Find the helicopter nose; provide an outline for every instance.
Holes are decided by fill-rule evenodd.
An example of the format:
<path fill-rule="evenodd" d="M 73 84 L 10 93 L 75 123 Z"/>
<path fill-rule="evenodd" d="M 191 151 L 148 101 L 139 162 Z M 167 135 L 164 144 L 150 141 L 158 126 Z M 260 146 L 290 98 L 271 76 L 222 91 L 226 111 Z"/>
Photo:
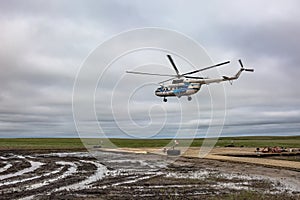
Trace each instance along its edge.
<path fill-rule="evenodd" d="M 163 94 L 163 92 L 161 88 L 157 88 L 155 91 L 155 95 L 158 96 L 162 96 Z"/>

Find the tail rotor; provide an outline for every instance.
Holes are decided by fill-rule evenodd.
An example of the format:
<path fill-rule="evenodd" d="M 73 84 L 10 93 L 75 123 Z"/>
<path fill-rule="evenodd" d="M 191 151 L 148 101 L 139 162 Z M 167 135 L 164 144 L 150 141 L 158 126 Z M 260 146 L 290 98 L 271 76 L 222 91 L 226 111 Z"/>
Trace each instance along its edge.
<path fill-rule="evenodd" d="M 243 64 L 240 58 L 239 60 L 238 60 L 241 67 L 241 70 L 244 71 L 250 72 L 254 72 L 254 69 L 252 69 L 244 68 Z"/>

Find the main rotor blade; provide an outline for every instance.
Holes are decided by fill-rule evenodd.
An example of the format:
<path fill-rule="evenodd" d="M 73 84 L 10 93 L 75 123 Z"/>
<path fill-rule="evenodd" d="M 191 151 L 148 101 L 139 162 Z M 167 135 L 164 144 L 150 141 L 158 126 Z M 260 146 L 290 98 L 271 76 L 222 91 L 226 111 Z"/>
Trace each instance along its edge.
<path fill-rule="evenodd" d="M 187 76 L 182 76 L 186 78 L 197 79 L 205 79 L 205 77 L 201 77 Z"/>
<path fill-rule="evenodd" d="M 182 74 L 182 76 L 196 73 L 202 71 L 203 71 L 216 67 L 230 63 L 230 61 L 226 61 L 226 62 L 221 63 L 207 67 L 197 70 L 189 72 Z"/>
<path fill-rule="evenodd" d="M 130 71 L 126 71 L 126 73 L 136 74 L 143 75 L 148 75 L 161 76 L 174 77 L 178 77 L 175 75 L 162 74 L 150 73 L 144 72 Z"/>
<path fill-rule="evenodd" d="M 167 56 L 173 67 L 178 77 L 179 76 L 180 76 L 179 72 L 171 56 L 172 55 L 167 55 Z"/>

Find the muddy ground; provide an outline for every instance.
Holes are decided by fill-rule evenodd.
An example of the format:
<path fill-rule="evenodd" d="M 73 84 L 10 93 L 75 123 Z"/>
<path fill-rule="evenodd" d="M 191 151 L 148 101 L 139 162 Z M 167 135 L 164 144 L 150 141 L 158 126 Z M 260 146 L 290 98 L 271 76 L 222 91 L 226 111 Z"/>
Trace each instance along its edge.
<path fill-rule="evenodd" d="M 227 199 L 300 199 L 300 172 L 296 170 L 237 163 L 205 159 L 168 157 L 151 154 L 134 154 L 98 151 L 91 154 L 87 152 L 64 152 L 56 153 L 36 151 L 2 151 L 0 155 L 0 199 L 117 199 Z"/>

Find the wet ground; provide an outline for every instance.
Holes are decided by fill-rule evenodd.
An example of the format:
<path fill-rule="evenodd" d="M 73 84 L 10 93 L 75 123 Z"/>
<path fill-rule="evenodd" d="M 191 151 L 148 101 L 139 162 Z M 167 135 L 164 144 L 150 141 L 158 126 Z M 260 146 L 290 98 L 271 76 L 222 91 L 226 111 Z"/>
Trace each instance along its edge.
<path fill-rule="evenodd" d="M 235 163 L 204 159 L 175 158 L 150 154 L 134 154 L 103 152 L 95 152 L 93 156 L 89 152 L 60 153 L 11 151 L 0 153 L 0 199 L 125 199 L 227 199 L 300 199 L 300 171 L 277 168 L 270 168 L 256 165 Z"/>

